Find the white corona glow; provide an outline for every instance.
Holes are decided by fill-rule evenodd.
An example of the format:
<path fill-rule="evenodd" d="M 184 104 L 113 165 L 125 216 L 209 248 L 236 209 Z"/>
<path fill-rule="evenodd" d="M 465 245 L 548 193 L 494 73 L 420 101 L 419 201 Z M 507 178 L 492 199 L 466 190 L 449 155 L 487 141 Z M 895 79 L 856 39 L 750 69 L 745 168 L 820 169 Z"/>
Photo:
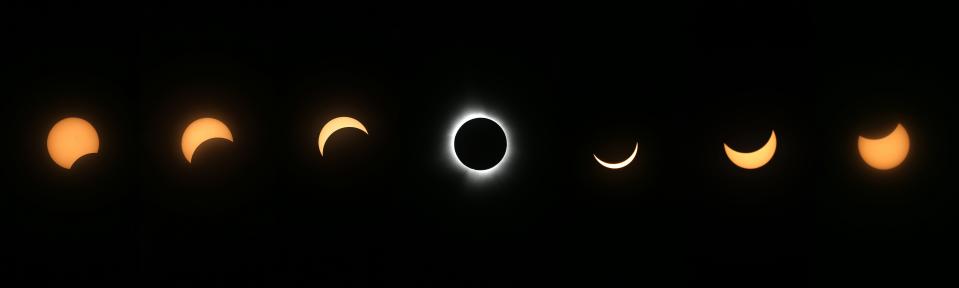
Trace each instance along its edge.
<path fill-rule="evenodd" d="M 617 163 L 609 163 L 604 161 L 600 159 L 594 153 L 593 155 L 595 160 L 601 165 L 607 168 L 612 169 L 619 169 L 625 167 L 631 163 L 637 155 L 638 149 L 638 142 L 634 145 L 634 150 L 630 156 L 625 160 L 621 162 Z"/>
<path fill-rule="evenodd" d="M 498 171 L 503 169 L 506 165 L 510 155 L 511 145 L 510 133 L 498 118 L 492 116 L 486 113 L 480 112 L 468 112 L 459 117 L 453 124 L 449 134 L 449 152 L 450 160 L 458 167 L 473 177 L 480 178 L 487 178 L 493 175 Z M 506 150 L 502 158 L 497 164 L 490 168 L 482 170 L 478 170 L 470 168 L 460 161 L 455 150 L 455 138 L 460 127 L 468 121 L 476 118 L 483 118 L 491 120 L 499 126 L 505 135 L 506 141 Z"/>

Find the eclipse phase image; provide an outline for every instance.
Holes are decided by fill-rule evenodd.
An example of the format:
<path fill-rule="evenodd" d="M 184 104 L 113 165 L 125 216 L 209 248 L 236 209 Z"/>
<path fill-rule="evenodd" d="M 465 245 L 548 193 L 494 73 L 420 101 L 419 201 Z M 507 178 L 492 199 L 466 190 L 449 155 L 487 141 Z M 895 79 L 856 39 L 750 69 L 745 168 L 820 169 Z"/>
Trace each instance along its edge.
<path fill-rule="evenodd" d="M 491 169 L 501 162 L 506 153 L 507 147 L 507 138 L 504 130 L 499 124 L 488 118 L 483 118 L 479 117 L 468 120 L 459 127 L 455 134 L 453 148 L 456 156 L 461 163 L 470 169 L 479 171 Z"/>

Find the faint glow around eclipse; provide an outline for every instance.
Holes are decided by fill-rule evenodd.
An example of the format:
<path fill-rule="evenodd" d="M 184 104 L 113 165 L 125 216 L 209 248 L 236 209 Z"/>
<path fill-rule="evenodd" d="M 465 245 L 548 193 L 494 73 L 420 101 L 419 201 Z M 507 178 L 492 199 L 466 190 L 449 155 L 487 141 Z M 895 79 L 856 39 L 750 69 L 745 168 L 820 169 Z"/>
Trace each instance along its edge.
<path fill-rule="evenodd" d="M 510 134 L 508 130 L 499 119 L 482 112 L 468 112 L 456 120 L 453 125 L 449 134 L 449 157 L 452 162 L 470 175 L 479 178 L 487 178 L 491 176 L 496 172 L 503 169 L 510 156 L 511 144 Z M 488 169 L 482 170 L 478 170 L 470 168 L 460 161 L 455 150 L 455 139 L 458 131 L 467 121 L 478 118 L 483 118 L 488 119 L 496 123 L 502 130 L 506 138 L 506 149 L 501 160 L 494 166 Z"/>

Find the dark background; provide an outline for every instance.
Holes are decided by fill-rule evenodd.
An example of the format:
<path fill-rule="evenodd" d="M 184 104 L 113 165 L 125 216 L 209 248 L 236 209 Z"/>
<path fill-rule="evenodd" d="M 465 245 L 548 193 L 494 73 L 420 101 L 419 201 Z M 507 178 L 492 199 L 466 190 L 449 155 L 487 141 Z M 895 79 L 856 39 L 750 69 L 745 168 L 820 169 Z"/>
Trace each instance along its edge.
<path fill-rule="evenodd" d="M 2 141 L 13 161 L 4 167 L 5 188 L 0 191 L 2 287 L 96 284 L 103 286 L 385 286 L 482 287 L 568 285 L 581 286 L 720 286 L 802 287 L 888 285 L 914 288 L 954 280 L 956 252 L 955 133 L 955 19 L 948 8 L 905 3 L 836 5 L 831 1 L 682 2 L 623 6 L 457 4 L 443 6 L 404 4 L 345 7 L 325 4 L 298 6 L 259 2 L 139 4 L 15 2 L 0 4 L 2 112 L 10 126 Z M 473 182 L 451 162 L 447 148 L 452 121 L 473 108 L 498 116 L 509 132 L 510 156 L 493 178 Z M 45 147 L 46 134 L 55 122 L 66 116 L 84 117 L 98 129 L 101 153 L 82 158 L 70 171 L 51 162 Z M 912 145 L 908 159 L 893 171 L 873 171 L 858 158 L 856 136 L 878 137 L 891 131 L 899 121 L 909 130 Z M 211 141 L 201 145 L 191 166 L 183 159 L 178 141 L 184 127 L 199 117 L 216 117 L 230 126 L 236 142 Z M 779 148 L 770 164 L 752 172 L 736 168 L 724 157 L 722 142 L 746 152 L 763 146 L 772 128 L 779 136 Z M 327 120 L 346 114 L 362 121 L 371 134 L 347 130 L 335 134 L 322 158 L 316 149 L 317 132 Z M 591 158 L 623 159 L 639 141 L 639 154 L 631 165 L 617 172 L 602 168 Z"/>

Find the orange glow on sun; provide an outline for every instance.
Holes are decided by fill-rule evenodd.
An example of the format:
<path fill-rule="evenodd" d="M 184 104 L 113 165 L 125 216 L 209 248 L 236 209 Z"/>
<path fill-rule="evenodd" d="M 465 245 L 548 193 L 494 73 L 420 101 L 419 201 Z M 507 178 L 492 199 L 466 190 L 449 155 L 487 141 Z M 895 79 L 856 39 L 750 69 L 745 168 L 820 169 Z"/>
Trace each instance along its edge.
<path fill-rule="evenodd" d="M 99 140 L 97 132 L 93 125 L 84 119 L 73 117 L 69 117 L 61 120 L 54 125 L 49 132 L 47 139 L 47 148 L 50 156 L 55 163 L 61 167 L 71 169 L 76 160 L 88 154 L 98 153 L 99 149 Z"/>
<path fill-rule="evenodd" d="M 892 169 L 898 166 L 905 160 L 909 153 L 910 143 L 908 133 L 902 124 L 897 124 L 895 130 L 886 136 L 878 139 L 871 139 L 859 136 L 858 141 L 858 148 L 860 155 L 866 164 L 876 169 L 883 170 L 887 170 Z"/>
<path fill-rule="evenodd" d="M 232 134 L 228 127 L 222 122 L 213 118 L 201 118 L 192 122 L 184 131 L 181 141 L 181 146 L 184 156 L 188 162 L 192 162 L 192 157 L 196 149 L 205 141 L 216 138 L 226 139 L 232 142 L 233 138 Z"/>
<path fill-rule="evenodd" d="M 772 131 L 770 137 L 765 145 L 761 148 L 752 152 L 741 152 L 734 150 L 724 143 L 724 148 L 727 156 L 735 165 L 745 169 L 756 169 L 761 167 L 768 163 L 773 157 L 777 148 L 777 140 L 775 131 Z"/>

